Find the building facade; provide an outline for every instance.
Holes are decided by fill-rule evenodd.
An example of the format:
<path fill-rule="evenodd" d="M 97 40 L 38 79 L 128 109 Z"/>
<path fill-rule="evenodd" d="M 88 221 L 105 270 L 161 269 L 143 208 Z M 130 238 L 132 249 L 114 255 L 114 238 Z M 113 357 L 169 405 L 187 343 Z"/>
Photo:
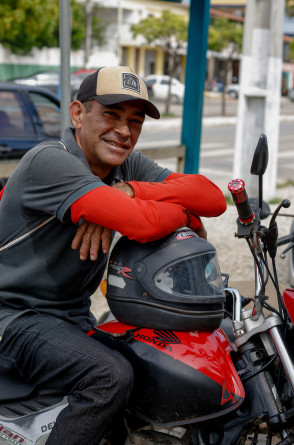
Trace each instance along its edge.
<path fill-rule="evenodd" d="M 84 49 L 71 52 L 71 71 L 81 68 L 94 68 L 106 65 L 130 65 L 139 75 L 144 76 L 151 74 L 167 74 L 167 58 L 162 49 L 152 45 L 148 45 L 142 36 L 133 37 L 131 30 L 132 25 L 149 16 L 160 16 L 163 10 L 167 9 L 174 13 L 183 16 L 189 22 L 189 4 L 166 1 L 154 0 L 90 0 L 95 4 L 103 9 L 103 14 L 107 23 L 104 46 L 92 46 L 91 52 L 86 63 Z M 29 75 L 38 71 L 51 69 L 58 70 L 60 63 L 60 48 L 45 48 L 41 50 L 34 48 L 27 56 L 19 56 L 11 53 L 9 49 L 0 46 L 0 80 L 6 80 L 11 78 Z M 246 0 L 210 0 L 210 11 L 211 17 L 223 16 L 233 20 L 243 22 L 245 13 Z M 207 51 L 207 72 L 206 77 L 208 82 L 217 80 L 222 69 L 225 60 L 228 56 L 225 51 L 221 53 Z M 283 90 L 286 91 L 294 85 L 294 65 L 286 60 L 283 75 Z M 226 82 L 238 81 L 239 65 L 239 55 L 235 55 L 233 70 Z M 180 69 L 177 75 L 181 81 L 185 81 L 186 50 L 180 56 Z M 291 36 L 284 36 L 285 54 Z"/>
<path fill-rule="evenodd" d="M 132 25 L 149 16 L 160 16 L 163 9 L 167 9 L 174 13 L 185 17 L 188 24 L 189 16 L 189 5 L 182 3 L 177 3 L 153 0 L 92 0 L 92 2 L 103 8 L 103 14 L 106 18 L 107 24 L 104 46 L 93 46 L 88 61 L 85 67 L 85 50 L 71 51 L 71 65 L 72 71 L 81 68 L 93 68 L 106 65 L 129 65 L 142 76 L 152 73 L 161 74 L 165 73 L 166 60 L 162 50 L 151 45 L 147 45 L 141 35 L 134 39 L 130 29 Z M 15 77 L 29 75 L 37 71 L 52 69 L 58 69 L 60 62 L 60 48 L 45 48 L 41 50 L 34 48 L 28 55 L 22 56 L 12 54 L 10 50 L 0 45 L 0 81 Z M 185 52 L 181 58 L 181 77 L 184 81 L 185 71 Z"/>

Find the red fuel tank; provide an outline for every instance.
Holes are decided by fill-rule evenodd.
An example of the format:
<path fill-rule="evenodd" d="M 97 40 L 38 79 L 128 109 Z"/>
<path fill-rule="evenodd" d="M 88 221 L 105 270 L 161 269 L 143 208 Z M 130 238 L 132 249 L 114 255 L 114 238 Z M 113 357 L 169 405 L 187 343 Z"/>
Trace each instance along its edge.
<path fill-rule="evenodd" d="M 283 295 L 283 300 L 286 307 L 288 313 L 291 319 L 292 323 L 294 323 L 294 289 L 288 288 L 284 290 Z"/>
<path fill-rule="evenodd" d="M 221 416 L 237 408 L 242 402 L 245 396 L 243 386 L 236 371 L 231 359 L 232 346 L 225 334 L 221 329 L 211 332 L 185 332 L 142 328 L 138 328 L 121 323 L 116 320 L 102 325 L 87 334 L 95 337 L 111 348 L 118 350 L 130 361 L 133 367 L 135 376 L 134 388 L 129 407 L 136 415 L 151 423 L 164 426 L 172 426 L 201 421 Z"/>

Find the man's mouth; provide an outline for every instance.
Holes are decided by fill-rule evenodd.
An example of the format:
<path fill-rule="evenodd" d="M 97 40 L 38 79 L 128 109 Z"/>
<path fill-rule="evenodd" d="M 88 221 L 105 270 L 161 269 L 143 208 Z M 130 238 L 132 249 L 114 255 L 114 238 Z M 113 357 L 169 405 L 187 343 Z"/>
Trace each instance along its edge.
<path fill-rule="evenodd" d="M 115 147 L 121 148 L 123 149 L 127 149 L 130 147 L 126 144 L 121 143 L 114 141 L 110 140 L 106 140 L 104 141 L 111 145 Z"/>

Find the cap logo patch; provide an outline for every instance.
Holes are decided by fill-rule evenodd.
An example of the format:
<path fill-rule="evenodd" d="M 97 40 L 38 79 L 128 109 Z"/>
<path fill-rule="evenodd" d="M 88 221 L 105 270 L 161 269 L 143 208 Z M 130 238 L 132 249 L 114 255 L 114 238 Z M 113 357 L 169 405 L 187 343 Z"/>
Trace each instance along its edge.
<path fill-rule="evenodd" d="M 122 89 L 126 89 L 131 90 L 139 94 L 141 94 L 140 88 L 140 84 L 139 80 L 137 76 L 131 73 L 122 73 Z"/>

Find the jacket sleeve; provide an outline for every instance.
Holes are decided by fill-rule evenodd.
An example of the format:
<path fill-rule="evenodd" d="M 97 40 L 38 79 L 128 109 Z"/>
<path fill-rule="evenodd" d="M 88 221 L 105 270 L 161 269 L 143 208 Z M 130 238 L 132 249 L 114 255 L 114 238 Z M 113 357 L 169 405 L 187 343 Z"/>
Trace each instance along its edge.
<path fill-rule="evenodd" d="M 196 174 L 181 174 L 171 173 L 164 182 L 143 182 L 131 181 L 127 183 L 134 189 L 135 197 L 144 200 L 154 200 L 162 202 L 167 202 L 181 205 L 194 215 L 209 217 L 219 216 L 226 211 L 226 203 L 225 198 L 221 190 L 212 182 L 204 176 Z"/>
<path fill-rule="evenodd" d="M 152 241 L 163 237 L 180 227 L 187 225 L 195 230 L 201 227 L 201 223 L 199 219 L 187 211 L 184 206 L 176 203 L 168 202 L 158 202 L 155 200 L 143 200 L 137 197 L 131 198 L 125 193 L 119 190 L 109 186 L 101 186 L 87 193 L 76 201 L 71 206 L 71 219 L 76 224 L 80 219 L 84 219 L 120 232 L 121 234 L 126 236 L 130 239 L 134 239 L 140 242 Z"/>

